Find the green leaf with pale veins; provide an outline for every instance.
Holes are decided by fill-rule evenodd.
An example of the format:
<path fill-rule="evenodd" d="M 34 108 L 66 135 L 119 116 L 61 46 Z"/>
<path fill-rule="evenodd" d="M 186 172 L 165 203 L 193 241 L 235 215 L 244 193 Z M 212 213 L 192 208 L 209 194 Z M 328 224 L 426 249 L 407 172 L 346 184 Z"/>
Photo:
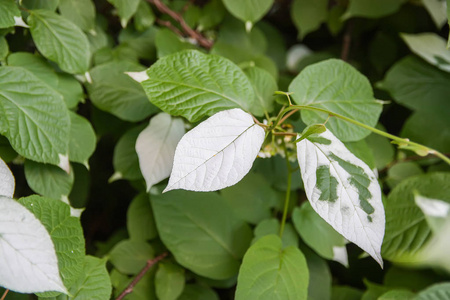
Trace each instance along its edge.
<path fill-rule="evenodd" d="M 300 39 L 304 38 L 307 34 L 319 28 L 322 22 L 326 21 L 328 13 L 328 0 L 317 0 L 313 1 L 303 0 L 294 0 L 291 11 L 291 16 L 299 32 Z"/>
<path fill-rule="evenodd" d="M 81 29 L 65 18 L 51 11 L 45 10 L 32 10 L 28 19 L 30 27 L 30 31 L 36 46 L 42 55 L 52 61 L 56 62 L 63 71 L 74 74 L 82 73 L 86 72 L 89 66 L 91 54 L 88 39 Z"/>
<path fill-rule="evenodd" d="M 59 0 L 59 10 L 62 16 L 71 21 L 81 29 L 86 32 L 95 30 L 95 8 L 94 3 L 90 0 L 78 0 L 74 1 L 70 0 Z"/>
<path fill-rule="evenodd" d="M 186 50 L 161 58 L 147 70 L 148 79 L 141 82 L 151 102 L 173 116 L 182 116 L 193 122 L 222 110 L 238 108 L 248 111 L 254 103 L 254 93 L 251 84 L 241 69 L 225 58 L 217 56 L 204 54 L 195 50 Z"/>
<path fill-rule="evenodd" d="M 250 22 L 250 24 L 254 23 L 262 18 L 269 10 L 274 2 L 274 0 L 222 0 L 223 3 L 228 11 L 233 15 L 239 19 L 245 22 Z"/>
<path fill-rule="evenodd" d="M 16 3 L 14 0 L 4 0 L 0 1 L 0 28 L 14 27 L 15 23 L 14 17 L 20 17 L 21 15 Z"/>
<path fill-rule="evenodd" d="M 177 190 L 160 195 L 150 197 L 158 230 L 161 240 L 174 256 L 177 262 L 197 274 L 214 279 L 227 279 L 237 274 L 240 264 L 240 260 L 243 256 L 250 242 L 252 235 L 251 230 L 247 224 L 236 216 L 223 198 L 216 193 L 197 193 Z"/>
<path fill-rule="evenodd" d="M 309 273 L 305 257 L 297 247 L 291 246 L 283 249 L 281 239 L 275 235 L 269 235 L 262 238 L 249 248 L 244 257 L 239 273 L 238 282 L 235 296 L 237 300 L 258 299 L 262 300 L 266 299 L 270 300 L 285 299 L 307 299 L 307 295 L 309 279 Z"/>
<path fill-rule="evenodd" d="M 73 112 L 70 112 L 71 124 L 70 136 L 69 147 L 69 160 L 75 162 L 86 164 L 87 166 L 89 157 L 93 154 L 96 146 L 96 136 L 93 128 L 89 121 L 83 117 Z"/>
<path fill-rule="evenodd" d="M 0 120 L 0 130 L 9 140 L 12 146 L 18 153 L 31 160 L 68 167 L 68 149 L 70 122 L 68 111 L 62 97 L 51 89 L 44 83 L 27 70 L 17 67 L 4 66 L 0 68 L 0 115 L 4 116 Z"/>
<path fill-rule="evenodd" d="M 381 103 L 375 100 L 370 81 L 350 65 L 340 60 L 330 59 L 307 67 L 292 81 L 289 87 L 289 92 L 292 92 L 292 99 L 296 104 L 321 108 L 353 119 L 370 126 L 375 126 L 382 109 Z M 361 139 L 370 134 L 369 130 L 357 126 L 336 118 L 330 118 L 327 124 L 327 128 L 331 131 L 342 141 L 356 141 Z M 301 115 L 303 120 L 307 125 L 315 123 L 322 123 L 329 117 L 326 113 L 302 110 Z"/>

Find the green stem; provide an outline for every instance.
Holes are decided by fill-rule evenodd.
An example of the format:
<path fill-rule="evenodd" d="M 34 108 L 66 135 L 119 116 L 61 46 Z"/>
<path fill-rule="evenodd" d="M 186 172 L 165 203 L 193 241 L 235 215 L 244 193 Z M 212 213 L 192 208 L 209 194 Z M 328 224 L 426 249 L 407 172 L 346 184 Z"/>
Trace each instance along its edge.
<path fill-rule="evenodd" d="M 288 172 L 286 196 L 284 206 L 282 218 L 280 228 L 279 236 L 282 238 L 286 222 L 289 205 L 292 177 L 292 173 L 290 164 L 286 147 L 283 142 L 283 147 L 284 149 L 287 167 Z"/>

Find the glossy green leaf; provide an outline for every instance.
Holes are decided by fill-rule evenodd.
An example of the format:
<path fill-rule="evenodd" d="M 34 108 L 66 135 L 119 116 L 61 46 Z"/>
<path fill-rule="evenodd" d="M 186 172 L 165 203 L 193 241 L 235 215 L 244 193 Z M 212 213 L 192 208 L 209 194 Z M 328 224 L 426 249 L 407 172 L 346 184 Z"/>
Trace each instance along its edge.
<path fill-rule="evenodd" d="M 331 59 L 310 66 L 304 69 L 292 82 L 289 87 L 294 102 L 300 105 L 311 106 L 325 109 L 338 114 L 346 116 L 370 126 L 375 126 L 382 109 L 382 105 L 374 99 L 372 88 L 368 80 L 354 68 L 348 64 L 340 60 Z M 327 124 L 327 128 L 331 130 L 341 141 L 355 141 L 363 138 L 369 134 L 369 130 L 356 126 L 336 118 L 331 118 Z M 301 113 L 303 121 L 307 124 L 322 123 L 327 119 L 328 115 L 324 113 L 309 111 L 306 110 Z"/>
<path fill-rule="evenodd" d="M 83 73 L 88 70 L 90 59 L 90 49 L 88 39 L 81 30 L 74 24 L 66 19 L 51 11 L 45 10 L 32 10 L 28 19 L 30 27 L 30 31 L 37 48 L 43 56 L 57 63 L 62 70 L 72 74 L 77 73 Z"/>
<path fill-rule="evenodd" d="M 226 279 L 237 274 L 240 262 L 250 242 L 252 234 L 248 225 L 238 218 L 227 204 L 224 199 L 215 193 L 196 193 L 184 191 L 172 191 L 161 195 L 152 197 L 151 201 L 158 230 L 160 237 L 164 244 L 171 252 L 180 264 L 197 274 L 214 279 Z"/>
<path fill-rule="evenodd" d="M 189 42 L 184 40 L 172 31 L 168 29 L 161 29 L 156 33 L 155 40 L 155 45 L 157 50 L 157 54 L 158 58 L 159 58 L 175 53 L 179 51 L 190 49 L 196 49 L 197 47 Z"/>
<path fill-rule="evenodd" d="M 255 99 L 254 104 L 251 109 L 251 112 L 257 116 L 262 116 L 266 113 L 272 112 L 274 108 L 274 98 L 273 93 L 278 90 L 278 86 L 276 82 L 274 77 L 268 72 L 263 69 L 256 67 L 252 67 L 244 69 L 244 71 L 253 87 L 255 95 Z"/>
<path fill-rule="evenodd" d="M 184 289 L 185 283 L 184 269 L 174 264 L 170 263 L 160 263 L 156 272 L 155 277 L 155 284 L 156 294 L 159 300 L 176 300 L 180 296 Z"/>
<path fill-rule="evenodd" d="M 145 68 L 137 64 L 127 61 L 122 61 L 118 62 L 111 62 L 97 66 L 89 71 L 92 82 L 86 85 L 91 99 L 95 106 L 116 116 L 121 119 L 134 122 L 142 120 L 151 114 L 156 112 L 157 110 L 148 100 L 143 89 L 140 85 L 124 73 L 129 72 L 141 71 Z"/>
<path fill-rule="evenodd" d="M 19 17 L 22 15 L 21 14 L 14 0 L 4 0 L 0 2 L 0 28 L 13 27 L 15 24 L 15 17 Z"/>
<path fill-rule="evenodd" d="M 239 273 L 238 281 L 235 298 L 236 300 L 245 299 L 307 299 L 307 294 L 309 279 L 309 273 L 305 257 L 297 247 L 291 246 L 283 249 L 281 239 L 275 235 L 270 235 L 260 239 L 260 240 L 250 247 L 244 257 Z"/>
<path fill-rule="evenodd" d="M 395 187 L 389 195 L 385 204 L 386 220 L 386 232 L 382 248 L 383 256 L 392 261 L 401 263 L 416 262 L 418 254 L 423 247 L 431 239 L 431 229 L 427 223 L 424 215 L 420 209 L 415 203 L 414 198 L 414 193 L 418 193 L 425 197 L 442 200 L 450 203 L 450 192 L 448 183 L 450 179 L 450 175 L 446 173 L 431 173 L 408 178 Z"/>
<path fill-rule="evenodd" d="M 42 223 L 50 234 L 57 254 L 59 270 L 65 286 L 70 287 L 76 282 L 82 273 L 85 254 L 85 245 L 82 226 L 79 218 L 70 216 L 70 207 L 61 201 L 34 195 L 28 197 L 19 199 L 19 202 L 34 214 Z M 53 294 L 46 294 L 50 296 Z"/>
<path fill-rule="evenodd" d="M 69 115 L 65 104 L 61 96 L 53 91 L 44 83 L 27 70 L 19 67 L 15 67 L 5 66 L 0 69 L 0 105 L 1 111 L 4 117 L 0 119 L 0 130 L 9 140 L 13 148 L 20 154 L 27 158 L 40 162 L 55 164 L 67 169 L 68 165 L 67 154 L 68 156 L 68 148 L 70 124 Z"/>
<path fill-rule="evenodd" d="M 222 190 L 221 194 L 233 209 L 236 214 L 244 220 L 250 223 L 256 224 L 262 220 L 270 217 L 271 213 L 270 209 L 276 205 L 279 196 L 276 193 L 270 186 L 266 179 L 262 175 L 255 173 L 250 173 L 237 184 Z"/>
<path fill-rule="evenodd" d="M 314 211 L 309 202 L 304 202 L 300 208 L 296 207 L 293 212 L 292 217 L 295 227 L 304 242 L 321 256 L 327 259 L 338 261 L 344 265 L 348 265 L 347 252 L 345 248 L 346 240 Z"/>
<path fill-rule="evenodd" d="M 132 201 L 128 209 L 127 214 L 127 227 L 129 235 L 131 240 L 144 241 L 149 240 L 155 238 L 158 234 L 155 223 L 152 210 L 149 199 L 148 194 L 142 193 L 135 197 Z"/>
<path fill-rule="evenodd" d="M 67 197 L 72 189 L 74 178 L 73 172 L 67 173 L 63 170 L 53 165 L 39 163 L 26 159 L 24 168 L 26 180 L 32 190 L 46 197 L 60 200 L 64 197 Z"/>
<path fill-rule="evenodd" d="M 147 70 L 148 79 L 141 82 L 151 102 L 171 115 L 180 115 L 193 122 L 197 121 L 206 116 L 211 115 L 219 111 L 232 108 L 241 108 L 248 111 L 254 103 L 254 95 L 252 87 L 245 75 L 238 67 L 226 59 L 218 56 L 204 54 L 194 50 L 185 50 L 160 59 Z"/>
<path fill-rule="evenodd" d="M 272 218 L 268 218 L 258 223 L 254 230 L 254 237 L 252 241 L 252 245 L 256 242 L 261 238 L 268 235 L 274 235 L 272 234 L 278 235 L 280 232 L 280 223 L 278 219 Z M 298 247 L 299 242 L 299 238 L 292 224 L 286 223 L 284 229 L 282 239 L 283 248 L 290 246 Z"/>
<path fill-rule="evenodd" d="M 299 37 L 300 39 L 304 38 L 307 34 L 314 31 L 320 27 L 321 23 L 325 21 L 327 17 L 328 11 L 328 1 L 326 0 L 311 1 L 305 0 L 294 0 L 291 10 L 291 16 L 299 32 Z"/>
<path fill-rule="evenodd" d="M 204 286 L 193 284 L 187 284 L 184 289 L 183 292 L 178 299 L 179 300 L 218 300 L 220 299 L 218 295 L 210 288 Z"/>
<path fill-rule="evenodd" d="M 343 16 L 345 19 L 353 17 L 378 18 L 392 14 L 396 12 L 405 1 L 406 0 L 380 0 L 376 2 L 369 0 L 351 0 L 347 10 Z"/>
<path fill-rule="evenodd" d="M 450 298 L 450 283 L 439 283 L 441 284 L 436 284 L 424 290 L 417 294 L 416 298 L 413 299 L 418 300 L 444 300 Z"/>
<path fill-rule="evenodd" d="M 108 255 L 108 259 L 109 259 L 116 269 L 118 269 L 121 273 L 133 275 L 137 274 L 146 264 L 146 262 L 154 257 L 154 251 L 150 244 L 143 241 L 123 240 L 115 245 Z"/>
<path fill-rule="evenodd" d="M 129 20 L 136 12 L 138 8 L 140 0 L 108 0 L 111 4 L 115 6 L 117 10 L 117 14 L 119 15 L 121 24 L 124 28 L 126 27 Z"/>
<path fill-rule="evenodd" d="M 59 10 L 62 16 L 71 21 L 81 29 L 86 32 L 90 31 L 93 32 L 95 31 L 95 8 L 94 3 L 90 0 L 79 0 L 75 1 L 69 0 L 59 0 Z"/>
<path fill-rule="evenodd" d="M 245 1 L 237 0 L 222 0 L 227 10 L 236 17 L 241 20 L 245 22 L 250 22 L 250 29 L 252 24 L 261 19 L 269 10 L 272 6 L 275 0 L 243 0 Z"/>

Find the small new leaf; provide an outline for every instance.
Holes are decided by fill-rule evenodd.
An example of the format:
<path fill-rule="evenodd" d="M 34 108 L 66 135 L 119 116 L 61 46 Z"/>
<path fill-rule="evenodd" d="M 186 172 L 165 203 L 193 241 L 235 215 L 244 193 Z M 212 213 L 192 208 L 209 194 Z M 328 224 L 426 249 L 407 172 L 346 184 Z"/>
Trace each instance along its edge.
<path fill-rule="evenodd" d="M 310 136 L 315 134 L 319 134 L 325 132 L 326 130 L 326 128 L 324 124 L 312 124 L 304 129 L 300 137 L 296 141 L 295 139 L 295 143 L 297 143 Z"/>
<path fill-rule="evenodd" d="M 238 108 L 220 112 L 209 118 L 187 133 L 180 141 L 176 149 L 173 168 L 168 185 L 164 192 L 176 189 L 182 189 L 196 191 L 215 191 L 236 184 L 248 173 L 259 151 L 265 136 L 264 130 L 254 122 L 251 115 Z"/>

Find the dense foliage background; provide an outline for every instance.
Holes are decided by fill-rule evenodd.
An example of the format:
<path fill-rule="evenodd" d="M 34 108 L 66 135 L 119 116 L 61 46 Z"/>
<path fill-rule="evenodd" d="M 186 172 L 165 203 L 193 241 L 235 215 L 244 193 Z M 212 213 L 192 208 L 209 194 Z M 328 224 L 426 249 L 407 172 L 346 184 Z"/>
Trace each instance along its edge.
<path fill-rule="evenodd" d="M 450 55 L 446 47 L 449 30 L 445 0 L 397 0 L 381 1 L 359 0 L 270 0 L 250 1 L 214 0 L 132 1 L 50 0 L 0 0 L 0 156 L 8 165 L 15 177 L 16 187 L 14 196 L 23 204 L 40 202 L 38 198 L 23 198 L 37 193 L 45 197 L 42 211 L 52 211 L 64 202 L 72 206 L 72 218 L 66 210 L 60 222 L 72 222 L 72 247 L 77 248 L 77 258 L 68 258 L 60 268 L 64 284 L 74 295 L 39 294 L 39 298 L 68 299 L 108 299 L 110 290 L 116 298 L 150 260 L 157 257 L 163 260 L 149 270 L 125 299 L 161 299 L 234 299 L 240 261 L 251 243 L 268 234 L 278 234 L 282 216 L 288 168 L 279 148 L 264 147 L 267 158 L 258 158 L 250 174 L 241 182 L 218 193 L 173 192 L 160 196 L 168 180 L 155 185 L 147 192 L 135 147 L 137 137 L 161 109 L 149 101 L 143 88 L 123 72 L 142 72 L 161 58 L 186 49 L 195 49 L 227 58 L 248 73 L 255 67 L 269 77 L 261 96 L 275 100 L 272 105 L 273 116 L 287 103 L 286 96 L 272 94 L 277 90 L 287 92 L 290 82 L 308 66 L 332 58 L 340 59 L 352 65 L 370 81 L 376 99 L 385 101 L 377 128 L 428 146 L 448 155 L 450 151 Z M 299 172 L 293 173 L 288 221 L 283 235 L 283 245 L 299 247 L 305 256 L 309 272 L 308 299 L 450 299 L 450 261 L 446 252 L 450 235 L 449 226 L 424 214 L 416 204 L 417 195 L 450 203 L 450 167 L 438 158 L 398 148 L 383 137 L 372 134 L 362 140 L 346 142 L 346 146 L 378 174 L 384 197 L 390 243 L 383 245 L 384 270 L 354 244 L 348 244 L 308 206 Z M 213 238 L 230 242 L 229 254 L 213 248 L 201 249 L 198 245 L 207 229 L 211 229 Z M 31 119 L 18 115 L 18 126 L 13 128 L 6 102 L 12 94 L 18 95 L 18 108 Z M 306 126 L 296 113 L 284 129 L 300 133 Z M 5 299 L 27 299 L 37 296 L 10 292 Z M 70 168 L 59 155 L 68 149 Z M 184 120 L 184 125 L 188 130 L 198 123 Z M 58 140 L 68 139 L 60 152 Z M 199 227 L 199 231 L 189 231 L 194 224 Z M 13 20 L 13 16 L 21 16 L 23 21 Z M 69 209 L 65 203 L 59 210 Z M 299 273 L 292 278 L 304 278 Z"/>

